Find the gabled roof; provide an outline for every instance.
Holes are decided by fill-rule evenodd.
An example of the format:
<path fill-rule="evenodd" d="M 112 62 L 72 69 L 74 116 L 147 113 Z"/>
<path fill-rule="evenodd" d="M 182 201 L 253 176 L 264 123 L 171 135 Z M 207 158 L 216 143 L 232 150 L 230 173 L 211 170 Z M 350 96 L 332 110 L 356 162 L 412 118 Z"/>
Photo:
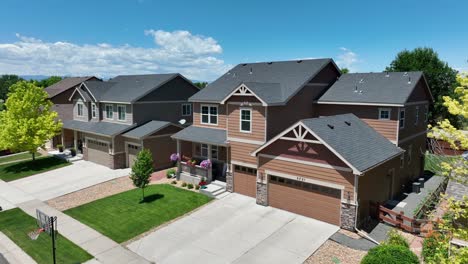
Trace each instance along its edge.
<path fill-rule="evenodd" d="M 256 155 L 262 150 L 288 132 L 297 125 L 301 125 L 311 133 L 319 142 L 323 144 L 339 158 L 352 169 L 355 174 L 361 174 L 401 154 L 404 151 L 396 146 L 383 136 L 353 114 L 346 114 L 342 115 L 329 116 L 302 120 L 276 137 L 272 139 L 252 153 Z"/>
<path fill-rule="evenodd" d="M 108 136 L 114 136 L 122 133 L 130 129 L 136 125 L 119 124 L 107 122 L 89 122 L 73 120 L 64 120 L 63 123 L 63 128 L 75 130 L 82 132 L 86 132 L 99 135 Z"/>
<path fill-rule="evenodd" d="M 239 64 L 196 94 L 188 99 L 192 102 L 209 102 L 220 103 L 236 89 L 243 83 L 263 101 L 270 105 L 279 104 L 284 104 L 294 95 L 307 83 L 326 66 L 331 63 L 336 67 L 332 59 L 310 59 L 312 60 L 283 61 Z"/>
<path fill-rule="evenodd" d="M 419 72 L 393 72 L 371 73 L 357 73 L 343 74 L 319 99 L 317 103 L 321 104 L 332 103 L 355 104 L 366 104 L 401 105 L 405 104 L 420 80 L 427 86 L 423 73 Z M 432 96 L 429 100 L 432 100 Z M 428 93 L 430 94 L 429 88 Z"/>
<path fill-rule="evenodd" d="M 75 87 L 81 83 L 88 80 L 96 78 L 97 77 L 91 76 L 88 76 L 84 77 L 67 77 L 56 83 L 44 89 L 49 94 L 49 98 L 55 97 L 57 95 L 67 90 Z"/>
<path fill-rule="evenodd" d="M 187 141 L 194 142 L 209 144 L 224 146 L 228 145 L 227 140 L 227 131 L 222 129 L 205 128 L 205 127 L 190 126 L 182 130 L 171 136 L 171 138 L 176 139 Z"/>
<path fill-rule="evenodd" d="M 159 121 L 153 120 L 142 125 L 123 134 L 123 136 L 131 138 L 140 139 L 142 139 L 161 130 L 166 127 L 171 126 L 182 127 L 169 122 L 163 121 Z"/>

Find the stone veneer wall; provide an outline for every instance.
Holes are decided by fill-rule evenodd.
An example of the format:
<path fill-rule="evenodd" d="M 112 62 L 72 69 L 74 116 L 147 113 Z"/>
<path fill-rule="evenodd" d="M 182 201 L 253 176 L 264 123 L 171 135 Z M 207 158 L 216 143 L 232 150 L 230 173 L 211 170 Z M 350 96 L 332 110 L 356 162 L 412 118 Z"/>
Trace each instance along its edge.
<path fill-rule="evenodd" d="M 233 173 L 231 172 L 227 172 L 226 175 L 226 191 L 231 192 L 233 192 Z"/>
<path fill-rule="evenodd" d="M 256 187 L 256 203 L 260 205 L 267 206 L 268 204 L 268 190 L 267 185 L 269 184 L 257 182 Z"/>
<path fill-rule="evenodd" d="M 356 207 L 357 206 L 349 204 L 343 203 L 341 205 L 341 227 L 344 229 L 351 230 L 349 231 L 354 231 L 355 222 L 356 218 Z"/>

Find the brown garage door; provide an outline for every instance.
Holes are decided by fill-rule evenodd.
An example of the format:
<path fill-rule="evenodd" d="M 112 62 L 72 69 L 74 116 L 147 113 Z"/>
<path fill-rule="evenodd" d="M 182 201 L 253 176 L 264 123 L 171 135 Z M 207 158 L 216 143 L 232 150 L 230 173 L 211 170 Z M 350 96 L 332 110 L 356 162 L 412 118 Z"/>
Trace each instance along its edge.
<path fill-rule="evenodd" d="M 128 144 L 127 149 L 128 149 L 127 156 L 128 154 L 127 161 L 128 167 L 130 168 L 133 166 L 136 159 L 137 155 L 140 151 L 141 150 L 140 146 L 139 146 L 132 144 Z"/>
<path fill-rule="evenodd" d="M 91 139 L 88 139 L 87 142 L 88 160 L 105 166 L 109 166 L 109 147 L 108 143 Z"/>
<path fill-rule="evenodd" d="M 256 197 L 256 178 L 257 170 L 255 169 L 237 165 L 235 165 L 234 168 L 234 173 L 233 177 L 234 181 L 234 192 L 253 197 Z"/>
<path fill-rule="evenodd" d="M 333 224 L 338 225 L 340 224 L 340 208 L 341 190 L 321 186 L 305 182 L 288 179 L 275 176 L 270 176 L 268 190 L 268 198 L 270 206 L 278 208 L 299 214 Z"/>

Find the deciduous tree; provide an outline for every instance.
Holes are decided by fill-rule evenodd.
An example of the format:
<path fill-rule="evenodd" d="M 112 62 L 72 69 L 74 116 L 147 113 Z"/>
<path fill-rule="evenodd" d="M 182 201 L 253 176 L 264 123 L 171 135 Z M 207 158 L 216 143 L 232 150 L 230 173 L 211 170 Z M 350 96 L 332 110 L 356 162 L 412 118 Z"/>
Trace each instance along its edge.
<path fill-rule="evenodd" d="M 154 170 L 153 167 L 153 160 L 151 152 L 147 149 L 144 149 L 138 153 L 137 157 L 133 166 L 132 167 L 132 171 L 130 177 L 133 182 L 134 186 L 140 188 L 142 191 L 142 202 L 145 198 L 144 190 L 150 182 L 150 177 Z"/>
<path fill-rule="evenodd" d="M 0 100 L 4 100 L 4 102 L 7 98 L 8 91 L 10 87 L 11 86 L 16 83 L 22 80 L 24 80 L 16 75 L 2 75 L 0 78 Z"/>
<path fill-rule="evenodd" d="M 10 87 L 10 91 L 5 104 L 6 110 L 0 112 L 0 149 L 9 149 L 13 151 L 29 151 L 32 155 L 34 161 L 37 148 L 43 146 L 45 142 L 54 136 L 61 130 L 62 124 L 58 119 L 58 114 L 51 110 L 52 104 L 47 98 L 48 96 L 44 89 L 40 88 L 29 82 L 21 81 Z"/>

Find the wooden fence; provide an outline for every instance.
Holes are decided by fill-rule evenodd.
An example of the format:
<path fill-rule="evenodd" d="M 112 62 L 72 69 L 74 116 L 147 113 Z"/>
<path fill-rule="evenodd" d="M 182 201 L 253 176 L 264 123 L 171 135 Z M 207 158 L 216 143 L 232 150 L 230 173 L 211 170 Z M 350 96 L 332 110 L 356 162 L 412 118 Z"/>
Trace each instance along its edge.
<path fill-rule="evenodd" d="M 374 212 L 374 216 L 381 221 L 411 233 L 417 234 L 421 234 L 421 227 L 425 224 L 432 221 L 421 219 L 414 219 L 410 217 L 404 215 L 404 212 L 396 212 L 390 209 L 389 209 L 378 203 L 371 203 L 371 212 Z"/>

